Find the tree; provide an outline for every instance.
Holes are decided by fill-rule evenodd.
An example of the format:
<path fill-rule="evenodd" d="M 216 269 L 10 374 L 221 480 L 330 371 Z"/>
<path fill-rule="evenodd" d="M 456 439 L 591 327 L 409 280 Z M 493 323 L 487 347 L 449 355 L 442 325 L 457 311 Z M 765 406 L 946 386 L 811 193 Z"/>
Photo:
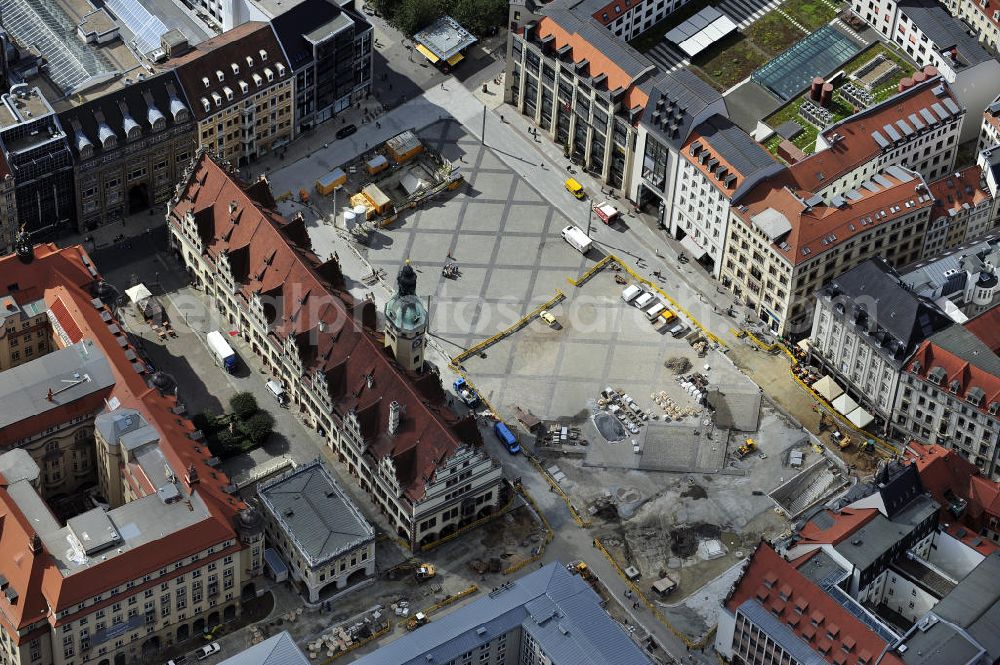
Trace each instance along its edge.
<path fill-rule="evenodd" d="M 237 419 L 242 421 L 248 419 L 258 411 L 258 405 L 254 396 L 248 392 L 240 392 L 233 395 L 229 401 L 230 408 Z"/>
<path fill-rule="evenodd" d="M 239 421 L 236 426 L 245 438 L 250 446 L 255 447 L 264 443 L 273 431 L 275 419 L 268 411 L 259 411 L 247 419 Z"/>

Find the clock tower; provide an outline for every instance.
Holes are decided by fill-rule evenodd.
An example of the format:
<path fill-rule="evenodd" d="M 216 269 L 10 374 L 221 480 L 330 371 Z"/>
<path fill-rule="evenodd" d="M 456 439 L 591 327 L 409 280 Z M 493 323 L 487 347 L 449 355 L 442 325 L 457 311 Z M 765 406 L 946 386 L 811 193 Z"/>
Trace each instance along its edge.
<path fill-rule="evenodd" d="M 407 371 L 420 371 L 423 367 L 428 318 L 427 309 L 416 294 L 416 273 L 407 260 L 397 275 L 397 291 L 384 307 L 385 323 L 384 344 L 392 353 L 398 363 Z"/>

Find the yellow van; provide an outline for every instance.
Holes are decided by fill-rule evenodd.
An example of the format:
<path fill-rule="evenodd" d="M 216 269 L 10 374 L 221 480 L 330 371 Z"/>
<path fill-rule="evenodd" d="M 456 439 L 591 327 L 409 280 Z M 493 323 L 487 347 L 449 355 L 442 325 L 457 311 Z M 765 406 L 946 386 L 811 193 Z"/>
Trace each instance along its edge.
<path fill-rule="evenodd" d="M 665 309 L 658 315 L 667 323 L 669 323 L 676 319 L 676 314 L 669 309 Z"/>
<path fill-rule="evenodd" d="M 579 182 L 571 178 L 565 181 L 565 188 L 575 197 L 582 200 L 586 195 L 583 186 Z"/>

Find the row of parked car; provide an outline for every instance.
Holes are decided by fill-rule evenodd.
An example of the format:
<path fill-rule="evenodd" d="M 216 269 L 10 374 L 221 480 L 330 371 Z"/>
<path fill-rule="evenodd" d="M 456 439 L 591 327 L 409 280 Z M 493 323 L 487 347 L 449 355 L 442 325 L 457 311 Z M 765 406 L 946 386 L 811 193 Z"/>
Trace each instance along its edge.
<path fill-rule="evenodd" d="M 630 304 L 643 311 L 647 319 L 661 332 L 665 330 L 675 337 L 681 337 L 689 331 L 689 326 L 681 321 L 674 312 L 667 307 L 655 294 L 633 284 L 626 287 L 621 294 L 623 301 Z"/>

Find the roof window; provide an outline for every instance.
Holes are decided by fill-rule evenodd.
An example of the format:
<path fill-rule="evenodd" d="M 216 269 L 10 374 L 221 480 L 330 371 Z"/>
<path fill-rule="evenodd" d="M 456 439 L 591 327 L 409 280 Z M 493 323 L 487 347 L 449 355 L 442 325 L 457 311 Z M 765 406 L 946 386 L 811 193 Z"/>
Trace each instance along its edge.
<path fill-rule="evenodd" d="M 260 48 L 259 53 L 261 61 L 266 61 L 268 56 L 266 50 Z"/>
<path fill-rule="evenodd" d="M 208 88 L 210 85 L 210 81 L 208 77 L 202 77 L 202 81 L 205 88 Z"/>
<path fill-rule="evenodd" d="M 239 65 L 235 63 L 231 63 L 231 68 L 233 72 L 234 75 L 239 75 L 240 69 L 239 70 Z"/>

